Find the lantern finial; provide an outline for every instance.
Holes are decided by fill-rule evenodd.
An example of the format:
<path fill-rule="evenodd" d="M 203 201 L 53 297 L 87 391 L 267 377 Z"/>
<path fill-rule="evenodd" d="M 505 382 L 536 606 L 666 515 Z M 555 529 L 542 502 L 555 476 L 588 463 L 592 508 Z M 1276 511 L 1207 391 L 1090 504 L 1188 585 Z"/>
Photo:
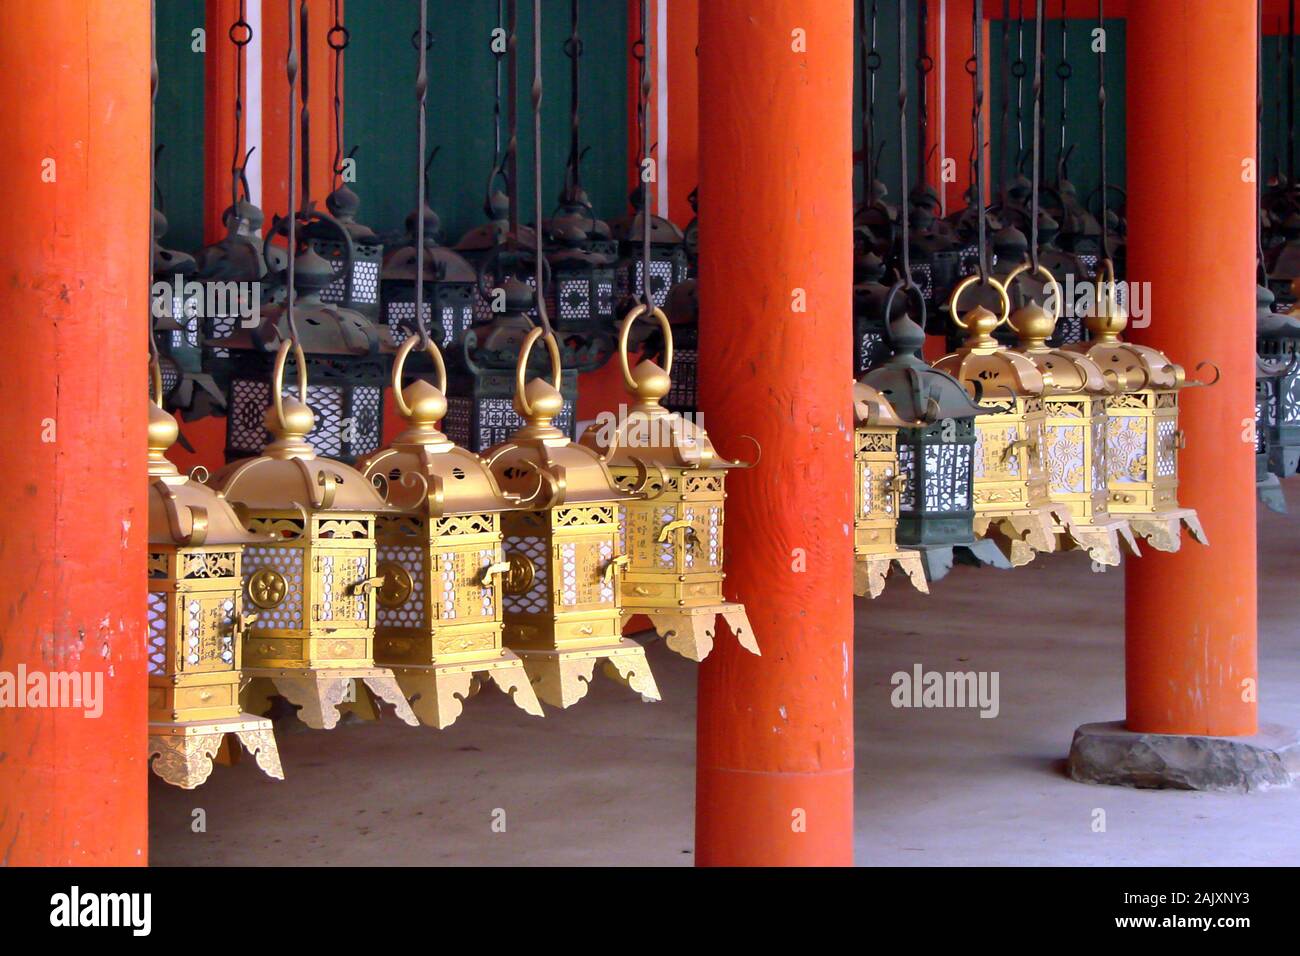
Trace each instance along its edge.
<path fill-rule="evenodd" d="M 165 453 L 179 438 L 179 427 L 174 417 L 156 404 L 150 401 L 149 410 L 148 437 L 148 475 L 153 476 L 178 475 L 177 467 L 165 457 Z"/>

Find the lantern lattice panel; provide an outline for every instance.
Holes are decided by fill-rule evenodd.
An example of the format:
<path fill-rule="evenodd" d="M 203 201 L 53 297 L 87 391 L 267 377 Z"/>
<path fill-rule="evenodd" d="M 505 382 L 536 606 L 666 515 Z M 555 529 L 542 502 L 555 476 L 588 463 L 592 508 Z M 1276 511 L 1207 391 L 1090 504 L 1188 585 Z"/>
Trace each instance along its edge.
<path fill-rule="evenodd" d="M 168 593 L 162 592 L 151 592 L 148 595 L 147 615 L 148 629 L 148 674 L 156 676 L 161 676 L 166 674 L 167 654 Z"/>
<path fill-rule="evenodd" d="M 350 387 L 351 407 L 347 406 L 348 388 L 341 384 L 308 384 L 307 401 L 316 418 L 316 425 L 306 438 L 322 456 L 346 460 L 378 450 L 381 438 L 382 418 L 382 386 L 359 383 Z M 257 454 L 272 438 L 263 425 L 263 415 L 271 402 L 269 382 L 259 379 L 236 378 L 231 384 L 227 429 L 227 456 L 234 458 Z"/>

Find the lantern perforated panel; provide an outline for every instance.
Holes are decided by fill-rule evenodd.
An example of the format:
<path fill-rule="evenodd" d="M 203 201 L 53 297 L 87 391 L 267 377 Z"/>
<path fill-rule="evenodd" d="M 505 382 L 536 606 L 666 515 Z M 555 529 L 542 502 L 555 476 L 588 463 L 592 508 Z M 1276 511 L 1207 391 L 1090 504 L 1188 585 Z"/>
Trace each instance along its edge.
<path fill-rule="evenodd" d="M 247 590 L 249 580 L 259 571 L 267 569 L 281 576 L 285 585 L 285 597 L 273 608 L 263 608 L 251 601 L 259 614 L 250 627 L 262 630 L 283 630 L 300 629 L 303 625 L 303 553 L 299 549 L 256 545 L 247 545 L 244 550 L 242 569 L 244 585 Z"/>
<path fill-rule="evenodd" d="M 454 442 L 478 453 L 505 441 L 525 423 L 515 411 L 512 399 L 501 397 L 482 397 L 477 400 L 453 396 L 449 401 L 448 413 L 443 423 L 444 433 Z M 561 411 L 552 424 L 572 438 L 575 404 L 573 399 L 566 397 Z"/>
<path fill-rule="evenodd" d="M 520 536 L 506 539 L 507 558 L 510 552 L 518 552 L 532 564 L 534 577 L 528 589 L 519 594 L 505 594 L 503 600 L 505 611 L 512 613 L 537 614 L 545 613 L 550 605 L 550 594 L 548 568 L 547 539 L 540 536 Z"/>
<path fill-rule="evenodd" d="M 967 445 L 942 444 L 925 446 L 926 473 L 924 510 L 932 512 L 947 512 L 968 510 L 971 503 L 969 490 L 972 473 L 972 447 Z"/>
<path fill-rule="evenodd" d="M 650 264 L 651 284 L 651 299 L 656 307 L 663 307 L 674 284 L 685 279 L 684 273 L 679 277 L 675 275 L 674 261 L 670 259 L 656 258 L 653 253 Z M 639 258 L 626 263 L 623 268 L 618 270 L 615 296 L 619 301 L 633 295 L 639 298 L 643 295 L 643 263 Z"/>
<path fill-rule="evenodd" d="M 1177 474 L 1176 459 L 1176 421 L 1166 418 L 1158 420 L 1156 433 L 1157 451 L 1157 460 L 1156 477 L 1173 477 Z"/>
<path fill-rule="evenodd" d="M 148 592 L 147 621 L 148 627 L 147 640 L 148 674 L 155 676 L 162 676 L 166 674 L 168 603 L 168 594 L 164 592 Z"/>
<path fill-rule="evenodd" d="M 662 403 L 670 410 L 682 413 L 694 413 L 698 406 L 698 350 L 693 348 L 684 348 L 674 350 L 670 390 Z"/>
<path fill-rule="evenodd" d="M 1107 420 L 1108 478 L 1109 483 L 1130 483 L 1147 481 L 1148 469 L 1146 419 L 1138 416 L 1118 415 L 1112 411 Z"/>
<path fill-rule="evenodd" d="M 355 243 L 354 248 L 354 257 L 352 273 L 352 307 L 372 317 L 376 313 L 379 303 L 379 285 L 382 255 L 382 245 L 367 243 Z M 332 240 L 315 240 L 312 247 L 327 260 L 335 277 L 321 292 L 320 299 L 329 304 L 345 305 L 346 277 L 342 274 L 345 261 L 342 244 Z"/>
<path fill-rule="evenodd" d="M 378 449 L 380 445 L 382 422 L 382 388 L 377 385 L 308 384 L 308 404 L 316 418 L 316 425 L 306 438 L 320 455 L 349 462 Z M 270 384 L 262 379 L 234 379 L 231 384 L 227 426 L 227 455 L 234 458 L 258 454 L 272 438 L 263 424 L 263 417 L 271 402 Z"/>

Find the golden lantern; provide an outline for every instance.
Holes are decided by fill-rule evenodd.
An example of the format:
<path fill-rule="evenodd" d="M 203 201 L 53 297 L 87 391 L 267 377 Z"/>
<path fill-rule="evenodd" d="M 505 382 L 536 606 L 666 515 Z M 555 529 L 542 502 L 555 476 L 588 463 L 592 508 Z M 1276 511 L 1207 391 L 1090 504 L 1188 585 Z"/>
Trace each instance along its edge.
<path fill-rule="evenodd" d="M 1056 279 L 1043 265 L 1036 272 L 1043 280 L 1051 313 L 1032 300 L 1014 311 L 1007 322 L 1020 341 L 1017 351 L 1031 360 L 1051 385 L 1043 393 L 1045 420 L 1043 455 L 1051 501 L 1066 510 L 1056 512 L 1058 544 L 1086 549 L 1091 559 L 1103 566 L 1118 566 L 1121 557 L 1120 540 L 1124 541 L 1135 555 L 1138 547 L 1126 519 L 1109 514 L 1107 482 L 1107 426 L 1106 399 L 1121 389 L 1118 373 L 1102 369 L 1083 353 L 1048 347 L 1047 340 L 1054 332 L 1061 310 L 1061 291 Z M 1004 284 L 1008 289 L 1031 268 L 1024 262 L 1010 272 Z"/>
<path fill-rule="evenodd" d="M 526 423 L 509 439 L 484 453 L 484 460 L 504 491 L 521 497 L 520 509 L 502 514 L 507 569 L 503 582 L 504 643 L 519 655 L 542 702 L 568 708 L 584 696 L 599 660 L 606 675 L 639 692 L 644 700 L 658 700 L 660 695 L 641 645 L 621 636 L 622 610 L 620 576 L 630 559 L 618 550 L 618 507 L 635 496 L 620 489 L 602 458 L 594 450 L 571 442 L 551 421 L 562 409 L 560 352 L 553 334 L 545 336 L 554 378 L 524 381 L 529 354 L 544 331 L 536 327 L 525 337 L 517 363 L 515 409 Z"/>
<path fill-rule="evenodd" d="M 1010 305 L 1005 286 L 991 275 L 985 279 L 1000 297 L 1000 317 L 978 304 L 962 316 L 957 309 L 962 293 L 980 279 L 972 274 L 955 286 L 948 305 L 954 322 L 969 333 L 965 345 L 934 363 L 936 368 L 948 373 L 974 392 L 976 400 L 986 411 L 977 418 L 973 476 L 974 530 L 981 537 L 994 533 L 1012 564 L 1018 567 L 1031 561 L 1036 553 L 1056 550 L 1055 528 L 1063 511 L 1050 502 L 1043 453 L 1046 423 L 1043 398 L 1051 383 L 1031 360 L 1002 346 L 992 333 L 1009 318 Z"/>
<path fill-rule="evenodd" d="M 147 651 L 149 678 L 149 763 L 155 773 L 167 782 L 191 790 L 206 781 L 227 734 L 235 735 L 269 777 L 284 779 L 271 721 L 241 712 L 239 700 L 241 655 L 240 640 L 245 627 L 240 574 L 242 546 L 260 539 L 246 532 L 234 510 L 220 494 L 199 481 L 182 476 L 164 454 L 180 434 L 175 418 L 151 401 L 148 435 L 149 516 Z M 157 365 L 153 370 L 157 400 L 161 403 L 161 377 Z"/>
<path fill-rule="evenodd" d="M 854 520 L 855 594 L 875 598 L 882 594 L 891 565 L 896 563 L 906 574 L 915 588 L 923 593 L 930 593 L 920 552 L 898 547 L 897 536 L 901 493 L 906 489 L 907 476 L 900 471 L 898 452 L 898 429 L 916 426 L 899 418 L 891 404 L 877 389 L 860 381 L 854 383 L 854 420 L 855 516 Z"/>
<path fill-rule="evenodd" d="M 1158 550 L 1172 552 L 1181 548 L 1180 526 L 1185 525 L 1196 540 L 1205 546 L 1208 542 L 1195 511 L 1178 505 L 1178 451 L 1184 447 L 1185 436 L 1178 424 L 1179 393 L 1183 388 L 1213 384 L 1219 374 L 1210 382 L 1188 381 L 1183 368 L 1156 349 L 1121 341 L 1120 334 L 1128 324 L 1128 312 L 1115 299 L 1113 269 L 1108 259 L 1098 271 L 1096 302 L 1085 320 L 1093 340 L 1064 347 L 1087 356 L 1103 370 L 1113 370 L 1122 382 L 1122 390 L 1107 399 L 1107 481 L 1110 513 L 1127 518 L 1133 531 Z"/>
<path fill-rule="evenodd" d="M 647 615 L 670 649 L 689 659 L 701 662 L 713 648 L 717 617 L 722 616 L 743 648 L 760 655 L 743 603 L 727 602 L 722 594 L 725 479 L 727 470 L 745 466 L 720 458 L 702 427 L 659 405 L 672 389 L 673 336 L 666 314 L 656 306 L 650 313 L 661 326 L 663 366 L 644 359 L 632 371 L 628 359 L 628 335 L 635 321 L 647 312 L 646 304 L 634 306 L 621 323 L 619 353 L 624 382 L 635 403 L 613 423 L 591 425 L 582 437 L 582 444 L 600 454 L 621 489 L 646 496 L 627 499 L 619 510 L 618 548 L 628 559 L 622 590 L 624 621 L 636 614 Z"/>
<path fill-rule="evenodd" d="M 374 666 L 375 592 L 385 579 L 375 571 L 375 514 L 390 510 L 371 483 L 349 465 L 318 457 L 306 437 L 316 422 L 307 404 L 306 360 L 299 345 L 285 339 L 277 352 L 272 379 L 272 401 L 263 421 L 273 437 L 261 455 L 228 464 L 213 477 L 213 482 L 234 504 L 247 529 L 273 539 L 245 548 L 242 571 L 245 593 L 259 614 L 244 636 L 246 676 L 269 679 L 280 694 L 299 707 L 298 717 L 314 729 L 332 729 L 339 719 L 338 705 L 361 684 L 396 708 L 398 716 L 411 726 L 418 723 L 390 670 Z M 285 365 L 292 348 L 298 370 L 298 398 L 282 396 Z"/>
<path fill-rule="evenodd" d="M 377 592 L 375 661 L 390 668 L 422 723 L 445 729 L 462 713 L 463 703 L 489 679 L 527 713 L 542 717 L 542 711 L 521 661 L 502 642 L 502 580 L 509 566 L 503 559 L 500 513 L 516 507 L 519 501 L 505 495 L 479 456 L 454 444 L 436 428 L 447 412 L 445 365 L 436 345 L 430 340 L 427 349 L 439 377 L 439 386 L 418 379 L 402 390 L 401 383 L 406 358 L 422 337 L 416 333 L 403 342 L 395 359 L 392 382 L 397 407 L 410 426 L 386 449 L 371 455 L 357 465 L 365 477 L 384 486 L 387 500 L 399 513 L 378 515 L 376 528 L 378 569 L 385 581 Z"/>

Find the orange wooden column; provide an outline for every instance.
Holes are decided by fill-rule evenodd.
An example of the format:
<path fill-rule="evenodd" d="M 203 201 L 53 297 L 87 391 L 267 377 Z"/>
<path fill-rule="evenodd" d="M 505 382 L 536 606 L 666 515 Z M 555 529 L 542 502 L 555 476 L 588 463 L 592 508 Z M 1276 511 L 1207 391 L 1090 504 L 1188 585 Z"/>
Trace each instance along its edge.
<path fill-rule="evenodd" d="M 0 500 L 0 680 L 19 691 L 30 706 L 41 675 L 66 674 L 91 683 L 80 707 L 20 706 L 6 699 L 0 719 L 0 865 L 127 865 L 147 862 L 147 727 L 144 433 L 146 428 L 146 335 L 148 275 L 150 5 L 99 0 L 48 0 L 42 3 L 0 3 L 0 95 L 6 102 L 7 169 L 16 181 L 0 278 L 0 301 L 12 344 L 0 383 L 0 465 L 9 490 Z"/>
<path fill-rule="evenodd" d="M 1163 554 L 1144 547 L 1142 559 L 1128 561 L 1126 580 L 1127 727 L 1138 732 L 1248 736 L 1256 731 L 1256 549 L 1256 507 L 1250 426 L 1254 416 L 1255 184 L 1244 176 L 1246 162 L 1255 156 L 1256 4 L 1214 0 L 1128 4 L 1128 251 L 1128 280 L 1150 283 L 1150 326 L 1131 337 L 1166 351 L 1174 360 L 1190 367 L 1205 359 L 1218 363 L 1223 375 L 1216 387 L 1184 392 L 1180 420 L 1188 441 L 1181 455 L 1179 503 L 1197 509 L 1210 542 L 1208 549 L 1188 541 L 1177 554 Z"/>
<path fill-rule="evenodd" d="M 853 0 L 765 0 L 710 0 L 699 7 L 701 258 L 701 407 L 712 438 L 727 454 L 746 455 L 742 434 L 755 436 L 763 451 L 758 467 L 727 479 L 728 595 L 745 602 L 763 654 L 756 658 L 730 640 L 720 640 L 700 669 L 697 744 L 696 859 L 700 865 L 829 865 L 851 863 L 853 806 L 851 362 L 847 350 L 826 346 L 847 340 L 851 318 L 851 233 Z"/>

